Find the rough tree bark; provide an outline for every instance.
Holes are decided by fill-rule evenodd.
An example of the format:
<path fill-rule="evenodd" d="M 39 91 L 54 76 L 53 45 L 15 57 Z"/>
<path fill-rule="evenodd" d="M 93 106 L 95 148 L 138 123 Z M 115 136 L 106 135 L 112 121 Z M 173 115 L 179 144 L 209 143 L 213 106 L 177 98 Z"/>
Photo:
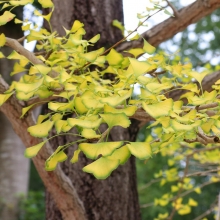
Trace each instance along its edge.
<path fill-rule="evenodd" d="M 132 157 L 126 164 L 115 171 L 112 174 L 107 180 L 96 180 L 93 176 L 82 171 L 82 168 L 91 161 L 82 156 L 77 164 L 73 165 L 68 161 L 62 164 L 62 167 L 66 175 L 69 176 L 80 198 L 84 205 L 88 220 L 109 220 L 118 219 L 122 220 L 133 219 L 140 220 L 140 213 L 137 190 L 136 183 L 136 178 L 135 159 Z M 78 19 L 85 24 L 86 36 L 88 40 L 100 32 L 101 38 L 97 46 L 98 47 L 103 46 L 107 48 L 122 38 L 120 31 L 112 27 L 111 23 L 113 19 L 117 19 L 123 22 L 123 14 L 122 1 L 112 0 L 81 1 L 77 0 L 73 1 L 69 0 L 64 3 L 58 0 L 54 0 L 56 9 L 51 21 L 53 27 L 61 34 L 63 34 L 62 26 L 70 28 L 74 20 Z M 135 141 L 139 122 L 134 119 L 130 128 L 126 130 L 119 127 L 115 128 L 111 133 L 110 140 L 114 141 L 119 140 L 126 140 Z M 46 216 L 48 220 L 61 220 L 62 218 L 60 211 L 56 207 L 52 197 L 49 193 L 47 193 L 46 212 Z M 62 145 L 73 140 L 69 136 L 55 138 L 51 144 L 55 149 L 58 145 Z M 73 146 L 68 151 L 70 158 L 77 146 Z"/>
<path fill-rule="evenodd" d="M 0 112 L 0 171 L 1 169 L 0 176 L 0 219 L 17 220 L 18 218 L 18 206 L 21 195 L 26 196 L 28 188 L 29 172 L 29 160 L 23 156 L 25 148 L 24 145 L 20 139 L 16 134 L 6 116 Z M 20 26 L 13 23 L 15 22 L 11 22 L 4 26 L 0 26 L 0 33 L 4 33 L 6 36 L 14 38 L 19 38 L 23 36 L 23 33 Z M 13 70 L 14 60 L 0 59 L 0 73 L 7 82 L 11 82 L 13 80 L 9 73 Z M 1 48 L 1 52 L 7 56 L 12 52 L 13 49 L 6 47 Z M 23 11 L 21 7 L 16 10 L 17 15 L 22 18 Z"/>

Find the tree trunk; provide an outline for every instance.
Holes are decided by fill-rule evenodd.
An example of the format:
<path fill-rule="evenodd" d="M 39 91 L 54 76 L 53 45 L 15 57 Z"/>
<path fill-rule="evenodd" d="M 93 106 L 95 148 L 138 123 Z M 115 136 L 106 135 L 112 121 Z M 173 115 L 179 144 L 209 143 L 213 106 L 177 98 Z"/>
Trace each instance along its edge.
<path fill-rule="evenodd" d="M 26 158 L 24 158 L 24 152 L 25 148 L 23 143 L 13 130 L 11 125 L 4 114 L 0 112 L 0 171 L 1 169 L 0 176 L 0 219 L 5 220 L 18 220 L 18 206 L 21 195 L 26 196 L 28 188 L 29 172 L 29 160 Z M 7 37 L 18 38 L 22 37 L 23 33 L 19 27 L 12 22 L 10 22 L 5 26 L 1 26 L 0 32 L 4 33 Z M 8 82 L 11 82 L 10 72 L 13 70 L 14 60 L 0 59 L 0 72 L 5 80 Z M 4 46 L 1 50 L 6 57 L 12 52 L 12 49 Z M 22 7 L 15 11 L 21 14 L 21 20 L 23 12 Z"/>
<path fill-rule="evenodd" d="M 78 163 L 74 164 L 74 165 L 67 161 L 62 164 L 62 168 L 65 173 L 71 180 L 78 194 L 84 205 L 88 220 L 114 220 L 116 219 L 125 220 L 131 219 L 140 220 L 140 213 L 136 183 L 136 179 L 135 158 L 132 157 L 125 165 L 121 166 L 111 174 L 111 176 L 105 180 L 97 180 L 91 175 L 82 171 L 82 167 L 88 164 L 90 161 L 81 155 Z M 123 11 L 122 2 L 117 0 L 101 0 L 81 1 L 77 0 L 73 1 L 69 0 L 64 1 L 54 0 L 56 9 L 51 21 L 53 28 L 57 30 L 62 36 L 63 33 L 62 26 L 70 30 L 73 21 L 77 19 L 85 24 L 86 38 L 89 39 L 99 33 L 101 34 L 101 38 L 97 46 L 99 47 L 103 46 L 107 48 L 122 38 L 121 34 L 119 30 L 111 26 L 112 20 L 117 19 L 123 22 Z M 135 120 L 132 120 L 132 124 L 129 129 L 123 129 L 120 127 L 115 127 L 109 136 L 110 141 L 126 140 L 135 141 L 137 133 L 139 129 L 139 122 Z M 61 220 L 62 218 L 60 211 L 56 207 L 55 203 L 51 195 L 47 191 L 46 196 L 46 214 L 47 220 Z M 57 146 L 61 145 L 74 140 L 67 136 L 58 137 L 60 138 L 54 139 L 51 143 L 55 150 Z M 74 154 L 73 153 L 77 146 L 69 147 L 68 153 L 70 157 Z"/>

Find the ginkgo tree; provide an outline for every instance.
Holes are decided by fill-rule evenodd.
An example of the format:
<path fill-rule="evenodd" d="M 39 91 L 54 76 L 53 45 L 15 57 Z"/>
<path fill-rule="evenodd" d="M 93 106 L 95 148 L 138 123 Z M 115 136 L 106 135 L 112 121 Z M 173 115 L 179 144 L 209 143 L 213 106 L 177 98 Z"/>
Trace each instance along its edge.
<path fill-rule="evenodd" d="M 0 36 L 0 46 L 8 46 L 15 49 L 6 59 L 18 60 L 11 75 L 26 72 L 18 82 L 14 81 L 4 93 L 0 95 L 0 106 L 15 95 L 19 101 L 26 103 L 22 110 L 21 118 L 25 118 L 30 111 L 37 106 L 47 103 L 50 112 L 39 116 L 36 123 L 28 128 L 30 135 L 37 138 L 41 138 L 41 142 L 36 143 L 25 150 L 25 157 L 35 157 L 42 148 L 52 139 L 60 135 L 70 135 L 78 137 L 77 141 L 58 146 L 45 161 L 45 170 L 50 171 L 55 170 L 60 162 L 67 160 L 66 149 L 77 143 L 78 147 L 72 156 L 70 163 L 77 163 L 80 152 L 94 161 L 84 167 L 82 171 L 93 174 L 97 179 L 106 179 L 116 169 L 127 162 L 131 155 L 141 160 L 153 158 L 155 154 L 162 153 L 166 154 L 182 152 L 181 143 L 190 143 L 190 149 L 184 153 L 187 160 L 195 154 L 198 161 L 213 161 L 212 156 L 203 149 L 198 156 L 195 143 L 200 143 L 207 146 L 219 143 L 219 101 L 220 79 L 213 84 L 211 92 L 203 91 L 202 80 L 212 72 L 206 69 L 200 73 L 194 70 L 190 62 L 183 63 L 170 61 L 170 56 L 164 53 L 155 54 L 156 48 L 143 39 L 143 48 L 135 48 L 127 50 L 122 53 L 116 51 L 116 47 L 120 42 L 107 49 L 103 47 L 95 50 L 90 49 L 101 39 L 99 34 L 88 40 L 83 38 L 86 32 L 84 24 L 75 19 L 71 29 L 64 28 L 66 34 L 61 37 L 57 33 L 44 28 L 32 27 L 29 22 L 17 19 L 11 11 L 14 7 L 34 2 L 31 0 L 23 0 L 19 1 L 1 1 L 2 7 L 5 11 L 0 18 L 0 24 L 3 25 L 12 20 L 18 24 L 22 24 L 22 31 L 30 31 L 26 38 L 28 42 L 37 41 L 36 48 L 41 52 L 36 56 L 26 50 L 16 41 L 2 34 Z M 177 170 L 171 169 L 166 172 L 162 183 L 180 180 L 178 184 L 172 186 L 171 193 L 155 200 L 155 205 L 165 205 L 172 201 L 173 211 L 169 214 L 159 214 L 158 219 L 172 219 L 176 210 L 181 215 L 189 213 L 191 208 L 198 203 L 191 198 L 186 205 L 182 203 L 181 192 L 185 189 L 189 189 L 191 179 L 187 177 L 187 173 L 179 180 Z M 126 140 L 114 142 L 109 142 L 108 137 L 111 130 L 116 126 L 129 127 L 131 118 L 146 121 L 146 119 L 153 121 L 146 129 L 152 129 L 153 133 L 145 142 L 131 142 Z M 140 26 L 154 14 L 164 9 L 159 5 L 155 3 L 153 8 L 149 8 L 146 14 L 139 15 Z M 43 8 L 51 8 L 51 13 L 42 16 L 36 9 L 35 15 L 43 17 L 50 25 L 50 19 L 54 9 L 54 5 L 50 0 L 44 1 L 39 1 Z M 136 83 L 140 86 L 141 93 L 136 97 L 132 96 Z M 177 90 L 181 92 L 179 100 L 175 101 L 170 94 Z M 136 30 L 121 40 L 137 40 L 140 36 L 130 37 Z M 219 154 L 218 147 L 208 148 L 211 153 Z M 104 123 L 108 128 L 102 133 L 100 128 Z M 114 21 L 114 25 L 124 30 L 118 21 Z M 109 73 L 115 76 L 109 79 L 104 76 Z M 56 135 L 49 136 L 52 129 L 56 130 Z M 144 54 L 149 54 L 140 60 L 138 58 Z M 175 198 L 171 199 L 175 192 L 179 192 Z M 209 180 L 215 182 L 220 180 L 217 176 L 216 179 Z M 0 52 L 0 58 L 5 58 L 4 54 Z M 178 162 L 183 158 L 179 157 Z M 161 177 L 162 173 L 156 176 Z"/>

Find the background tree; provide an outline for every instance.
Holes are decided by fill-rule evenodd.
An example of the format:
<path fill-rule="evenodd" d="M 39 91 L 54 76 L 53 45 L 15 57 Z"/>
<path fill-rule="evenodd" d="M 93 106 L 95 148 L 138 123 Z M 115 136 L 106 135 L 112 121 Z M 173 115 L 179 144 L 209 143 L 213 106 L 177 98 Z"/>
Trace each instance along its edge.
<path fill-rule="evenodd" d="M 19 211 L 18 208 L 19 202 L 23 196 L 26 196 L 28 188 L 29 170 L 29 160 L 23 157 L 23 153 L 25 148 L 21 140 L 15 133 L 10 123 L 4 114 L 0 113 L 0 122 L 1 126 L 0 131 L 0 170 L 1 168 L 0 177 L 0 201 L 1 205 L 0 214 L 0 219 L 4 219 L 17 220 Z M 7 36 L 15 39 L 19 39 L 23 36 L 23 32 L 20 25 L 18 25 L 13 22 L 9 22 L 4 26 L 0 26 L 0 33 L 3 33 Z M 16 61 L 5 59 L 0 59 L 0 72 L 2 76 L 6 82 L 11 83 L 12 80 L 16 80 L 17 77 L 11 77 L 10 74 L 13 70 L 13 67 Z M 23 19 L 23 8 L 19 7 L 12 11 L 17 15 L 19 19 Z M 12 49 L 8 47 L 4 47 L 0 49 L 7 57 L 12 51 Z"/>

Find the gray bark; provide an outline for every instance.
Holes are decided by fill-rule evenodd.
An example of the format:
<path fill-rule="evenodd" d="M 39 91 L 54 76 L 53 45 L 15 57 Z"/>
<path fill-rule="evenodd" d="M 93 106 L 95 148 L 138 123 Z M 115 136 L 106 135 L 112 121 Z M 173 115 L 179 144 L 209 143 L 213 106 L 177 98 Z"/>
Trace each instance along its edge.
<path fill-rule="evenodd" d="M 4 114 L 0 113 L 0 171 L 0 219 L 9 220 L 17 220 L 19 211 L 18 206 L 21 198 L 27 195 L 28 188 L 29 172 L 29 160 L 26 158 L 24 158 L 24 152 L 25 148 L 24 145 L 20 139 L 15 133 L 10 123 Z M 11 80 L 10 73 L 13 69 L 14 61 L 5 59 L 0 59 L 0 72 L 5 80 L 9 83 Z M 23 34 L 19 27 L 15 27 L 14 23 L 11 22 L 6 26 L 1 27 L 0 32 L 3 32 L 6 36 L 16 38 L 20 38 Z M 5 47 L 0 49 L 4 55 L 8 55 L 13 51 L 9 48 Z M 22 8 L 16 11 L 22 13 Z"/>

